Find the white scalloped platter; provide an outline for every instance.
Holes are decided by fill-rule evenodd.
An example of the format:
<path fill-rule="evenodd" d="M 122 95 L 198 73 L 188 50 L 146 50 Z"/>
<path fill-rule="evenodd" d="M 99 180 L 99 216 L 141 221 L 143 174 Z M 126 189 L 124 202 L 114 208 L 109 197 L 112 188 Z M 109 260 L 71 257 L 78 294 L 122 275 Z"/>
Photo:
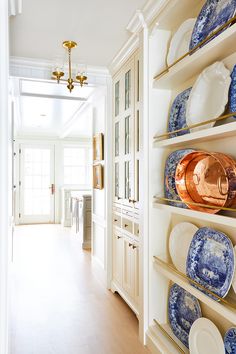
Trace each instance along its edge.
<path fill-rule="evenodd" d="M 206 121 L 215 118 L 219 117 L 225 111 L 225 107 L 228 101 L 228 96 L 230 84 L 231 83 L 230 72 L 225 66 L 223 62 L 216 62 L 205 69 L 204 69 L 197 79 L 193 86 L 187 103 L 186 112 L 186 121 L 188 126 Z M 212 127 L 215 123 L 209 123 L 202 126 L 195 128 L 190 129 L 190 132 Z"/>

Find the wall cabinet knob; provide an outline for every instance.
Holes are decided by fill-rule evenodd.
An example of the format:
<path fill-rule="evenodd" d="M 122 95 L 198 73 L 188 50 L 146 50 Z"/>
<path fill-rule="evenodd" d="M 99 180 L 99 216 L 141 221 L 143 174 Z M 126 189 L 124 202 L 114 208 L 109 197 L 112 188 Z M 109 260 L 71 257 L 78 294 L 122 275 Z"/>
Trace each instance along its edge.
<path fill-rule="evenodd" d="M 114 218 L 114 222 L 117 222 L 119 220 L 115 219 Z"/>
<path fill-rule="evenodd" d="M 122 238 L 121 236 L 117 236 L 117 238 L 118 240 Z"/>
<path fill-rule="evenodd" d="M 138 247 L 135 245 L 133 245 L 132 248 L 135 249 Z"/>
<path fill-rule="evenodd" d="M 132 247 L 134 245 L 131 243 L 129 243 L 129 247 Z"/>
<path fill-rule="evenodd" d="M 129 226 L 128 224 L 124 224 L 124 226 L 125 228 Z"/>

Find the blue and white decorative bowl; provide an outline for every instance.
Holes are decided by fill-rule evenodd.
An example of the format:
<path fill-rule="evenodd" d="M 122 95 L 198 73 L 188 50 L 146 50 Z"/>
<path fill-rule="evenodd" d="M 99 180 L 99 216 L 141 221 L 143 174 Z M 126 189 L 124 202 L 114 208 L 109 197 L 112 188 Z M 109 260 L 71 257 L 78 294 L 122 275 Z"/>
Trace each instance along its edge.
<path fill-rule="evenodd" d="M 207 0 L 201 10 L 198 17 L 193 30 L 189 48 L 191 50 L 197 46 L 211 34 L 220 27 L 234 17 L 236 9 L 236 0 Z M 223 30 L 216 34 L 219 35 Z M 211 40 L 216 37 L 215 35 Z M 227 27 L 223 28 L 226 29 Z"/>
<path fill-rule="evenodd" d="M 233 246 L 231 240 L 223 233 L 208 227 L 203 227 L 196 232 L 191 242 L 186 263 L 186 273 L 189 277 L 202 286 L 222 298 L 226 296 L 231 286 L 234 274 L 235 265 L 234 252 Z M 196 285 L 191 284 L 215 300 L 219 300 L 218 299 L 201 288 Z"/>
<path fill-rule="evenodd" d="M 232 71 L 231 76 L 231 84 L 229 90 L 229 111 L 232 112 L 236 112 L 236 65 L 235 65 Z M 236 118 L 236 116 L 233 117 Z"/>
<path fill-rule="evenodd" d="M 189 133 L 189 130 L 187 126 L 186 119 L 186 107 L 187 103 L 191 90 L 191 88 L 189 88 L 179 94 L 175 99 L 171 107 L 169 119 L 168 124 L 168 132 L 170 132 L 178 130 L 184 128 L 186 128 L 186 130 L 171 134 L 171 137 L 180 136 Z"/>
<path fill-rule="evenodd" d="M 181 201 L 176 188 L 175 179 L 175 174 L 177 166 L 181 159 L 189 153 L 193 152 L 195 150 L 191 149 L 181 149 L 173 152 L 169 155 L 167 159 L 165 164 L 164 177 L 164 192 L 165 198 L 174 200 Z M 170 205 L 179 207 L 183 208 L 187 208 L 187 206 L 183 203 L 181 203 L 169 202 Z"/>
<path fill-rule="evenodd" d="M 224 341 L 225 351 L 226 354 L 236 354 L 236 327 L 231 327 L 226 333 L 224 337 Z"/>
<path fill-rule="evenodd" d="M 174 284 L 170 289 L 168 305 L 168 312 L 169 322 L 173 332 L 180 341 L 188 348 L 189 346 L 189 333 L 192 325 L 198 318 L 202 317 L 201 308 L 199 303 L 197 299 L 191 294 L 186 291 L 178 285 Z"/>

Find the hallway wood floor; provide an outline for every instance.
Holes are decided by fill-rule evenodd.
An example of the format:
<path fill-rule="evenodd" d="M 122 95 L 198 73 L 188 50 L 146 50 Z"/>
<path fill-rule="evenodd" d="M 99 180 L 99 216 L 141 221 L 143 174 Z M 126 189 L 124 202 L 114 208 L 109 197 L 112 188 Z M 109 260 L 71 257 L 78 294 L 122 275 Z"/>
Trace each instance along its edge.
<path fill-rule="evenodd" d="M 33 226 L 22 226 L 16 227 L 14 239 L 14 264 L 12 272 L 11 325 L 10 341 L 11 345 L 10 354 L 139 354 L 150 353 L 140 343 L 138 339 L 138 323 L 134 314 L 119 296 L 108 291 L 95 275 L 95 269 L 90 260 L 90 252 L 82 251 L 79 238 L 71 234 L 70 229 L 64 228 L 59 225 L 37 225 Z"/>

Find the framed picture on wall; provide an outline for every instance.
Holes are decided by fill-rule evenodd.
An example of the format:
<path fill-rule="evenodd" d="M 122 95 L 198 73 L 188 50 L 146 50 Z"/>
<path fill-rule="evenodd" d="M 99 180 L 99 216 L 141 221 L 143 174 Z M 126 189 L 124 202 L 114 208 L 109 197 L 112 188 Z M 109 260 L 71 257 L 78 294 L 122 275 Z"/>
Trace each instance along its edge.
<path fill-rule="evenodd" d="M 103 166 L 100 164 L 98 164 L 93 166 L 93 188 L 96 189 L 103 189 Z"/>
<path fill-rule="evenodd" d="M 103 134 L 101 133 L 99 133 L 94 136 L 93 137 L 93 160 L 96 161 L 100 161 L 104 159 L 104 152 L 103 139 L 104 141 Z"/>

